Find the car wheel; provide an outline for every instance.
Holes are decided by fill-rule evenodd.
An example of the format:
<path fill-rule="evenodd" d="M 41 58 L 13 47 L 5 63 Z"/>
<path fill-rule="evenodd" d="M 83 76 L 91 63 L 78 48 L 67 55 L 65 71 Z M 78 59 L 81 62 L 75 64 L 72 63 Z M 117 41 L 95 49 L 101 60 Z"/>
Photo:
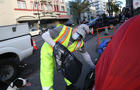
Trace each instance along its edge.
<path fill-rule="evenodd" d="M 9 58 L 4 58 L 1 60 L 0 61 L 0 81 L 9 83 L 10 82 L 16 77 L 17 73 L 17 72 L 19 61 L 17 58 L 13 57 L 7 57 Z"/>
<path fill-rule="evenodd" d="M 42 33 L 42 31 L 40 31 L 39 34 L 40 36 Z"/>

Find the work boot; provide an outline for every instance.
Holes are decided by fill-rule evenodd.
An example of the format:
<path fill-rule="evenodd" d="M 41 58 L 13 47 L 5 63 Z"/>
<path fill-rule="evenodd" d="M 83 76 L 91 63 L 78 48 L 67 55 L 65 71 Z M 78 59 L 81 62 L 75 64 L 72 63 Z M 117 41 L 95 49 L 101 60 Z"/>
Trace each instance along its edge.
<path fill-rule="evenodd" d="M 77 88 L 77 87 L 72 84 L 70 86 L 66 86 L 66 90 L 81 90 Z"/>

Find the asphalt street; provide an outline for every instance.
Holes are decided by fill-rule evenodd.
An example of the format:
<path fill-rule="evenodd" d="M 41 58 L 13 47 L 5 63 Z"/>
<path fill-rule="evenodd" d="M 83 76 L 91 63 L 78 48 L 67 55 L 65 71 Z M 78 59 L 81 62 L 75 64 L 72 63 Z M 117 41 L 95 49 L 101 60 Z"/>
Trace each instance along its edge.
<path fill-rule="evenodd" d="M 43 90 L 41 89 L 40 78 L 40 52 L 41 46 L 42 46 L 44 42 L 41 37 L 42 36 L 36 36 L 32 38 L 36 41 L 36 43 L 38 50 L 34 52 L 31 56 L 23 60 L 22 63 L 27 64 L 28 64 L 27 68 L 26 69 L 22 71 L 21 77 L 27 78 L 31 83 L 33 85 L 29 87 L 25 87 L 19 90 Z M 84 41 L 85 41 L 85 47 L 88 52 L 90 55 L 94 63 L 94 59 L 98 56 L 96 52 L 97 42 L 97 38 L 95 34 L 94 36 L 90 34 L 91 35 L 87 35 Z M 79 59 L 82 63 L 83 64 L 83 68 L 82 73 L 78 81 L 75 85 L 80 88 L 82 89 L 84 85 L 84 80 L 89 70 L 89 66 L 87 65 L 82 57 L 79 52 L 76 52 L 74 53 L 77 58 L 79 58 Z M 54 90 L 65 90 L 65 88 L 66 84 L 65 84 L 63 76 L 59 73 L 58 74 L 55 70 L 54 79 Z"/>

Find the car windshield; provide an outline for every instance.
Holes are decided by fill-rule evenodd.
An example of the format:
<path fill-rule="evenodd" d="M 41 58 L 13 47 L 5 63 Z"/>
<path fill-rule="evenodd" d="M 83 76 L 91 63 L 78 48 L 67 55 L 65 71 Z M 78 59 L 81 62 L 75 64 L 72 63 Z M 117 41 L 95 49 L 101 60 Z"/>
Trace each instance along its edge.
<path fill-rule="evenodd" d="M 88 23 L 96 23 L 94 22 L 98 19 L 96 18 L 92 20 Z"/>
<path fill-rule="evenodd" d="M 35 28 L 31 29 L 31 31 L 36 31 L 38 29 L 33 29 Z"/>

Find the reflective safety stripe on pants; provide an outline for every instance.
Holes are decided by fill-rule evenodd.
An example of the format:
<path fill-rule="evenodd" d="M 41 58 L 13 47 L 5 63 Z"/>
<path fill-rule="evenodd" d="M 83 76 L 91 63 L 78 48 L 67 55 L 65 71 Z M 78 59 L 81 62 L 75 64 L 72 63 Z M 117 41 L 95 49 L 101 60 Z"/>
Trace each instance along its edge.
<path fill-rule="evenodd" d="M 67 85 L 68 86 L 72 84 L 68 79 L 64 78 L 65 81 Z"/>

